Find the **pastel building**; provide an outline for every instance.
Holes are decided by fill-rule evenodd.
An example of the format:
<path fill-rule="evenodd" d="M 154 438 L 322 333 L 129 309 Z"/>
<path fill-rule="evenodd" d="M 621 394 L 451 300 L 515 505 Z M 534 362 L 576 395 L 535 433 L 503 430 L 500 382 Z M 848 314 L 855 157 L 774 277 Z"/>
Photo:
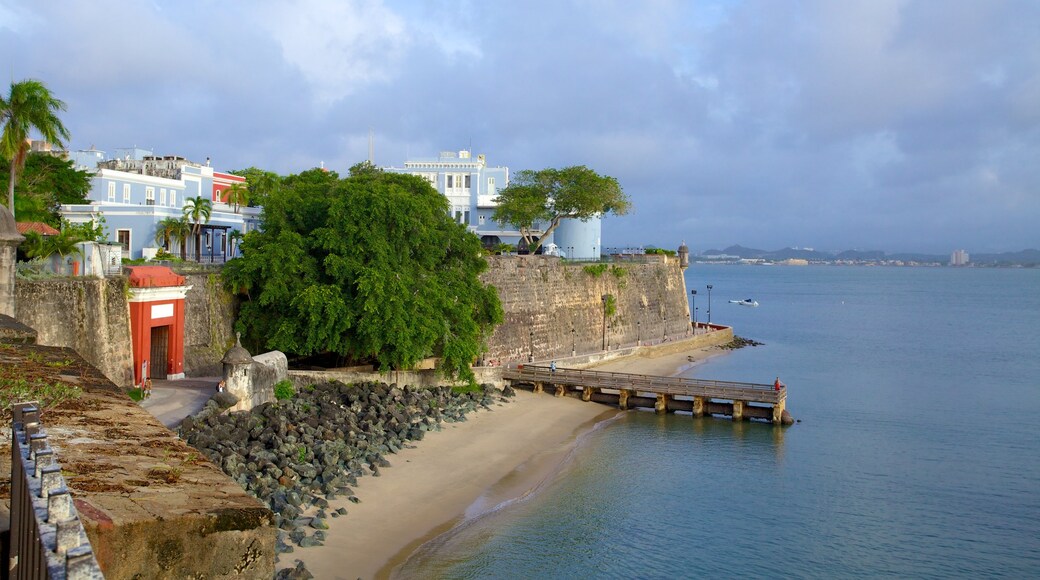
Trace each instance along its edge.
<path fill-rule="evenodd" d="M 509 185 L 509 167 L 488 166 L 485 156 L 481 154 L 473 157 L 469 150 L 460 151 L 444 151 L 434 158 L 417 158 L 406 161 L 403 167 L 384 167 L 384 171 L 411 174 L 425 178 L 433 187 L 447 198 L 449 203 L 449 214 L 459 223 L 465 225 L 480 238 L 485 247 L 492 247 L 500 243 L 518 245 L 522 238 L 519 231 L 512 226 L 498 224 L 492 217 L 497 205 L 494 201 L 500 191 Z M 585 222 L 577 220 L 564 220 L 544 243 L 553 243 L 570 258 L 586 259 L 599 257 L 601 224 L 598 217 Z M 541 233 L 548 224 L 536 224 L 536 235 Z"/>
<path fill-rule="evenodd" d="M 233 207 L 226 202 L 226 191 L 233 183 L 245 183 L 245 178 L 213 170 L 207 158 L 205 164 L 194 163 L 178 156 L 154 156 L 151 151 L 135 148 L 117 149 L 114 159 L 104 159 L 104 153 L 93 149 L 69 153 L 76 166 L 84 167 L 99 159 L 96 164 L 88 204 L 61 205 L 61 214 L 72 223 L 84 223 L 104 216 L 108 237 L 122 246 L 124 258 L 153 257 L 159 246 L 155 240 L 159 222 L 167 218 L 181 219 L 186 201 L 199 195 L 213 202 L 210 220 L 200 226 L 201 246 L 201 260 L 219 262 L 234 256 L 238 251 L 231 242 L 232 232 L 237 231 L 243 234 L 259 227 L 261 209 L 252 207 Z M 172 242 L 169 251 L 178 255 L 181 244 Z M 193 242 L 189 242 L 187 258 L 195 258 Z"/>

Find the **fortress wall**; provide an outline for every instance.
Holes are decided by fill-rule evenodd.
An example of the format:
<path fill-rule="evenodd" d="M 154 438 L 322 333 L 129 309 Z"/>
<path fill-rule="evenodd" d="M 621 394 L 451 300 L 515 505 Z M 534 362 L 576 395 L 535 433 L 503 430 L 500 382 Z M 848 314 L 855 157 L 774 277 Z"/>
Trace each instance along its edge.
<path fill-rule="evenodd" d="M 605 335 L 608 348 L 613 349 L 642 342 L 660 342 L 688 336 L 691 329 L 685 283 L 677 259 L 661 256 L 650 262 L 619 261 L 597 276 L 588 272 L 584 263 L 568 263 L 550 256 L 495 256 L 488 259 L 492 267 L 482 276 L 482 280 L 498 288 L 504 311 L 504 323 L 496 329 L 490 339 L 485 361 L 526 361 L 533 348 L 534 361 L 570 356 L 573 348 L 578 354 L 601 350 Z M 605 318 L 602 295 L 613 295 L 616 302 L 616 313 Z"/>
<path fill-rule="evenodd" d="M 185 303 L 185 337 L 184 368 L 186 376 L 222 376 L 221 359 L 226 351 L 234 344 L 235 337 L 233 327 L 238 308 L 237 299 L 222 286 L 219 273 L 186 275 L 186 284 L 191 287 L 186 296 Z"/>
<path fill-rule="evenodd" d="M 16 284 L 16 320 L 37 330 L 37 344 L 73 348 L 89 363 L 100 370 L 107 378 L 120 387 L 131 387 L 133 382 L 129 311 L 126 296 L 126 279 L 122 277 L 104 279 L 81 277 L 32 281 L 18 280 Z"/>

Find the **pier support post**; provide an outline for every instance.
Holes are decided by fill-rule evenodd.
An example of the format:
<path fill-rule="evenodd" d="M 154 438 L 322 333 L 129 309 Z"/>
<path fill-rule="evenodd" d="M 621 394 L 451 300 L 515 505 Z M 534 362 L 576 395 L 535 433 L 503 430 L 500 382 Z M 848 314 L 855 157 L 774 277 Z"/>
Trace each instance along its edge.
<path fill-rule="evenodd" d="M 565 390 L 566 390 L 564 385 L 557 384 L 556 386 L 555 384 L 555 397 L 563 397 L 565 394 Z"/>
<path fill-rule="evenodd" d="M 536 393 L 542 393 L 544 389 L 544 384 L 541 382 L 535 382 L 534 385 L 533 392 Z"/>
<path fill-rule="evenodd" d="M 631 392 L 623 389 L 619 391 L 619 402 L 618 400 L 619 409 L 624 410 L 628 410 L 628 399 Z"/>
<path fill-rule="evenodd" d="M 586 402 L 590 402 L 593 391 L 592 387 L 583 387 L 582 396 L 582 400 Z"/>
<path fill-rule="evenodd" d="M 739 400 L 734 400 L 733 404 L 732 421 L 742 421 L 744 417 L 744 413 L 746 402 Z"/>
<path fill-rule="evenodd" d="M 785 409 L 786 400 L 782 399 L 774 404 L 772 408 L 772 423 L 775 425 L 782 425 L 782 416 Z"/>
<path fill-rule="evenodd" d="M 655 412 L 659 414 L 666 413 L 667 409 L 667 395 L 662 393 L 657 394 L 655 405 Z"/>
<path fill-rule="evenodd" d="M 707 400 L 707 398 L 703 396 L 693 396 L 693 402 L 692 411 L 694 417 L 700 417 L 704 416 L 705 412 L 705 407 Z"/>

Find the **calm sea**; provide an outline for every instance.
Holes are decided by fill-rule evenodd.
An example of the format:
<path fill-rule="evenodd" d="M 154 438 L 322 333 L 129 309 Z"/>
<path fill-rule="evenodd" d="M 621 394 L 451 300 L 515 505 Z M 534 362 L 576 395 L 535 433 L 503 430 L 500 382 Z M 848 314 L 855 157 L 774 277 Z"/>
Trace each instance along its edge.
<path fill-rule="evenodd" d="M 686 272 L 688 288 L 696 288 L 699 320 L 707 319 L 707 284 L 712 284 L 712 321 L 734 325 L 737 334 L 766 344 L 717 357 L 687 372 L 688 376 L 769 383 L 778 375 L 789 387 L 788 410 L 802 422 L 789 428 L 630 411 L 586 436 L 561 472 L 529 499 L 505 506 L 431 542 L 400 570 L 401 577 L 446 578 L 945 577 L 1040 578 L 1040 270 L 1000 269 L 714 266 L 695 265 Z M 749 297 L 760 302 L 758 309 L 726 303 Z"/>

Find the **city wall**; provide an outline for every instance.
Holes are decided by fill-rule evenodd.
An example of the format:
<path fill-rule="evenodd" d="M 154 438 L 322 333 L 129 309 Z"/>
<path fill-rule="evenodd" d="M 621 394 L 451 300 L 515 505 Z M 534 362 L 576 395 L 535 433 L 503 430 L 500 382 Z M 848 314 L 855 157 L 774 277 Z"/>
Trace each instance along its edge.
<path fill-rule="evenodd" d="M 546 360 L 602 350 L 613 350 L 634 345 L 670 341 L 689 336 L 691 328 L 685 282 L 676 259 L 665 256 L 645 257 L 645 261 L 617 261 L 598 274 L 596 266 L 566 262 L 554 257 L 540 256 L 496 256 L 489 259 L 491 266 L 481 279 L 497 287 L 504 311 L 504 321 L 491 336 L 484 362 L 491 365 L 528 360 Z M 613 297 L 614 313 L 604 303 L 603 296 Z"/>
<path fill-rule="evenodd" d="M 73 349 L 114 383 L 122 387 L 129 387 L 133 383 L 129 311 L 126 292 L 126 278 L 120 277 L 107 279 L 89 278 L 64 278 L 33 281 L 16 280 L 16 320 L 37 330 L 37 345 L 67 347 Z"/>
<path fill-rule="evenodd" d="M 102 278 L 78 277 L 32 281 L 18 280 L 16 284 L 16 319 L 38 331 L 37 344 L 72 348 L 119 387 L 128 388 L 133 383 L 129 311 L 125 277 Z M 220 358 L 233 342 L 233 324 L 237 306 L 236 299 L 219 285 L 219 274 L 192 274 L 186 276 L 186 284 L 192 288 L 187 293 L 185 309 L 185 373 L 190 376 L 219 376 L 221 372 Z"/>

